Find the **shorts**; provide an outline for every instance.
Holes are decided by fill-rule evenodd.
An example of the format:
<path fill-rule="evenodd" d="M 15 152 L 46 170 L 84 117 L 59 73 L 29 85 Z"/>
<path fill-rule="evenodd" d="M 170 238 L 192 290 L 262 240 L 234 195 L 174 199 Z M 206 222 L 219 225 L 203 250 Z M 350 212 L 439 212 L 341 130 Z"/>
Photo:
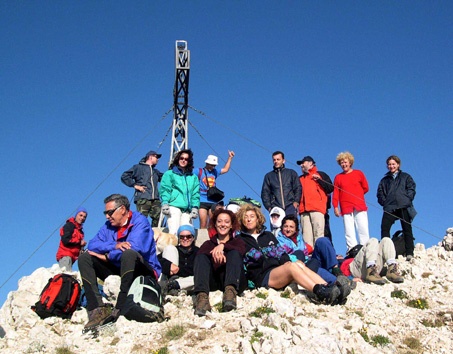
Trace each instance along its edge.
<path fill-rule="evenodd" d="M 199 209 L 204 209 L 209 211 L 211 209 L 212 205 L 216 204 L 215 203 L 207 202 L 200 202 L 200 206 Z"/>
<path fill-rule="evenodd" d="M 271 270 L 272 272 L 272 269 L 268 271 L 265 275 L 262 281 L 261 286 L 261 287 L 268 288 L 269 288 L 269 284 L 268 286 Z"/>

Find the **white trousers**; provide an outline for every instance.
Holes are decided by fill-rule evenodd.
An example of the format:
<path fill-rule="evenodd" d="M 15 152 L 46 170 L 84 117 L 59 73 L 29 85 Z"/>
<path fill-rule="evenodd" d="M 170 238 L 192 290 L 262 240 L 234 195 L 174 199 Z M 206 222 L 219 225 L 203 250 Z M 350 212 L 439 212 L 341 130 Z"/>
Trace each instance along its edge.
<path fill-rule="evenodd" d="M 179 208 L 171 206 L 169 206 L 170 211 L 170 215 L 167 215 L 167 224 L 169 231 L 170 234 L 176 235 L 177 231 L 181 224 L 182 225 L 189 224 L 193 225 L 192 220 L 189 213 L 183 213 Z"/>
<path fill-rule="evenodd" d="M 354 210 L 354 212 L 347 214 L 343 215 L 343 219 L 344 225 L 346 242 L 347 246 L 347 250 L 351 249 L 359 243 L 362 245 L 366 245 L 369 239 L 369 233 L 368 222 L 367 211 L 359 211 Z M 355 231 L 356 229 L 357 231 L 359 241 L 358 243 L 356 238 Z"/>

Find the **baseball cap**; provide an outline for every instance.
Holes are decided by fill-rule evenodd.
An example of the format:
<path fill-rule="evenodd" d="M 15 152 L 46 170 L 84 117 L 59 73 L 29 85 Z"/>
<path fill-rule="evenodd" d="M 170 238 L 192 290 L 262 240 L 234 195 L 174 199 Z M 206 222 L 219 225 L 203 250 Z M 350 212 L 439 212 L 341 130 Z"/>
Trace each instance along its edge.
<path fill-rule="evenodd" d="M 298 160 L 297 163 L 297 165 L 300 165 L 307 161 L 309 161 L 313 163 L 314 165 L 315 163 L 314 159 L 310 156 L 304 156 L 302 160 Z"/>

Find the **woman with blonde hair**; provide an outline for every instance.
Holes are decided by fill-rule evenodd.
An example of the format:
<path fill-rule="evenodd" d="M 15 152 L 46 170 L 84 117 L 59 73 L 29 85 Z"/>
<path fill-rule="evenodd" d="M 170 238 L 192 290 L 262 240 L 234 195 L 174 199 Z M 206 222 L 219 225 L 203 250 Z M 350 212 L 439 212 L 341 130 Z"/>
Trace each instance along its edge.
<path fill-rule="evenodd" d="M 364 174 L 359 170 L 352 169 L 354 162 L 354 156 L 349 152 L 342 152 L 337 155 L 336 160 L 343 171 L 334 178 L 334 189 L 332 201 L 334 212 L 337 217 L 342 216 L 344 225 L 347 251 L 359 244 L 366 245 L 369 239 L 367 208 L 364 195 L 368 192 L 369 188 L 367 180 Z M 356 238 L 355 229 L 357 229 L 359 243 Z"/>
<path fill-rule="evenodd" d="M 264 230 L 265 218 L 261 211 L 258 207 L 251 205 L 243 205 L 239 210 L 237 214 L 241 229 L 241 233 L 238 237 L 244 241 L 246 245 L 246 253 L 244 259 L 247 280 L 253 283 L 256 288 L 261 287 L 281 289 L 293 282 L 314 293 L 316 302 L 333 305 L 338 304 L 345 304 L 347 295 L 350 293 L 349 285 L 336 282 L 329 285 L 318 275 L 312 271 L 301 261 L 291 262 L 290 257 L 280 245 L 274 235 L 270 232 Z"/>

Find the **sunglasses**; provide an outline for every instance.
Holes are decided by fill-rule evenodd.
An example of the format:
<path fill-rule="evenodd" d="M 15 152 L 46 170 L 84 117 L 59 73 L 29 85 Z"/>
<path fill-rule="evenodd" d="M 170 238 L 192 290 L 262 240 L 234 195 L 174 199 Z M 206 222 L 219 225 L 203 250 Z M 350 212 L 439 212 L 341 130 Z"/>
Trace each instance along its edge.
<path fill-rule="evenodd" d="M 103 213 L 106 217 L 108 215 L 110 217 L 114 214 L 116 210 L 120 208 L 123 205 L 121 205 L 117 207 L 116 208 L 104 211 L 103 212 Z"/>
<path fill-rule="evenodd" d="M 189 158 L 181 157 L 180 156 L 179 161 L 189 161 Z"/>
<path fill-rule="evenodd" d="M 191 235 L 182 235 L 178 237 L 182 240 L 189 240 L 193 238 L 193 236 Z"/>

